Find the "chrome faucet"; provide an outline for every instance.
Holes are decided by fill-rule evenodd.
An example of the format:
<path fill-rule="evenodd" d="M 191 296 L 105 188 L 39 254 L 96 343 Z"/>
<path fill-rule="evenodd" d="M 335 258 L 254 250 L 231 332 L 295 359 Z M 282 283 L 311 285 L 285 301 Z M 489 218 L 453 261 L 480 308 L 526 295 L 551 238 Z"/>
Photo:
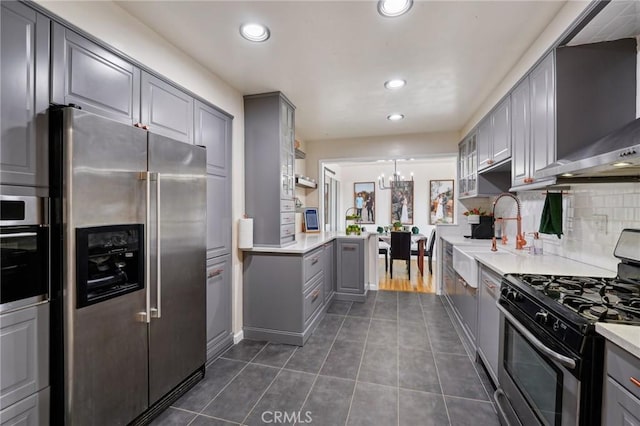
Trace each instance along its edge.
<path fill-rule="evenodd" d="M 507 196 L 512 198 L 516 201 L 517 207 L 517 216 L 514 218 L 503 218 L 500 220 L 516 220 L 517 224 L 516 237 L 516 249 L 519 250 L 523 249 L 526 244 L 526 241 L 522 232 L 521 225 L 521 204 L 519 199 L 514 194 L 508 193 L 500 193 L 497 197 L 493 203 L 493 210 L 494 224 L 493 231 L 492 246 L 491 251 L 497 251 L 497 240 L 495 234 L 495 209 L 497 204 L 500 199 Z M 506 242 L 506 237 L 503 231 L 503 244 L 507 243 Z"/>

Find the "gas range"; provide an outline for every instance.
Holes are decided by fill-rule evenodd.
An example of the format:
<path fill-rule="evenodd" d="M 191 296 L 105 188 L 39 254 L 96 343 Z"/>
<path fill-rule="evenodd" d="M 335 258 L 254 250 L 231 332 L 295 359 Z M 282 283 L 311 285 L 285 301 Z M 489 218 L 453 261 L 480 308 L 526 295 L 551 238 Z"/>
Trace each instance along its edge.
<path fill-rule="evenodd" d="M 640 229 L 624 229 L 620 236 L 613 255 L 620 260 L 616 277 L 589 277 L 539 274 L 508 274 L 503 277 L 498 305 L 501 316 L 501 359 L 499 363 L 499 388 L 496 394 L 496 401 L 507 419 L 517 418 L 521 424 L 568 425 L 599 425 L 604 363 L 604 338 L 595 332 L 595 323 L 602 322 L 640 326 Z"/>

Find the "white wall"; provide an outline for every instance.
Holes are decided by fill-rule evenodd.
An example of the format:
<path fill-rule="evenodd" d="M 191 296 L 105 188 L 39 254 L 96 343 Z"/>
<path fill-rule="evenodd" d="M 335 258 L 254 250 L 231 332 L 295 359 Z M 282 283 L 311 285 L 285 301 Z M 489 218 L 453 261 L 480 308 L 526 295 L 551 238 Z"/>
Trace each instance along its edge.
<path fill-rule="evenodd" d="M 371 137 L 344 139 L 307 141 L 306 146 L 307 151 L 306 166 L 307 175 L 321 182 L 319 177 L 320 163 L 335 160 L 369 160 L 399 158 L 423 158 L 449 156 L 457 155 L 458 132 L 409 134 Z M 319 189 L 307 192 L 307 203 L 311 206 L 321 206 L 320 199 L 323 192 Z"/>
<path fill-rule="evenodd" d="M 410 172 L 414 171 L 414 217 L 413 226 L 417 226 L 422 234 L 428 235 L 433 227 L 429 222 L 429 180 L 435 180 L 456 179 L 456 157 L 449 156 L 429 160 L 397 162 L 397 169 L 408 179 Z M 378 189 L 377 178 L 383 172 L 388 178 L 393 172 L 393 163 L 389 162 L 373 163 L 343 165 L 340 178 L 341 188 L 341 207 L 340 212 L 345 212 L 347 208 L 354 207 L 354 182 L 372 182 L 376 184 L 375 224 L 362 224 L 369 231 L 375 231 L 378 226 L 388 226 L 392 223 L 391 218 L 391 191 Z M 454 182 L 454 191 L 457 197 L 457 184 Z M 344 229 L 344 217 L 341 224 L 341 229 Z"/>
<path fill-rule="evenodd" d="M 193 92 L 234 116 L 232 131 L 232 208 L 233 228 L 232 232 L 233 296 L 234 313 L 233 324 L 234 334 L 242 330 L 242 254 L 237 249 L 237 221 L 244 212 L 244 119 L 242 94 L 169 43 L 159 35 L 144 25 L 111 1 L 84 2 L 78 1 L 46 1 L 36 0 L 36 2 L 58 16 L 106 43 L 178 84 Z"/>

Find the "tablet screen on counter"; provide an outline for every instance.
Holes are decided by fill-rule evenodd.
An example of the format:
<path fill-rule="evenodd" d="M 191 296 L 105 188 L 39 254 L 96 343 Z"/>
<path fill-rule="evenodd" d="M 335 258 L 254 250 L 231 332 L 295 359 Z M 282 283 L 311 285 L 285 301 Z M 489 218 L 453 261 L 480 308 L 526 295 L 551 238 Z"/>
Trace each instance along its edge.
<path fill-rule="evenodd" d="M 305 232 L 319 232 L 320 230 L 319 226 L 318 213 L 318 208 L 307 208 L 304 212 L 304 218 Z"/>

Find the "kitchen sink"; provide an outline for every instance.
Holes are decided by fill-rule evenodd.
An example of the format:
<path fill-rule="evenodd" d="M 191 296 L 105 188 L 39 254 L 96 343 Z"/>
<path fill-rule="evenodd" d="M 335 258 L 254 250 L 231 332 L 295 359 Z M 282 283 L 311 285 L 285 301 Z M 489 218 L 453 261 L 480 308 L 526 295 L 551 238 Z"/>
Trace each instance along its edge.
<path fill-rule="evenodd" d="M 466 281 L 468 285 L 474 288 L 478 288 L 478 263 L 474 256 L 477 253 L 491 253 L 492 256 L 518 256 L 510 252 L 499 249 L 497 252 L 491 252 L 491 246 L 489 245 L 480 246 L 456 245 L 453 249 L 453 269 Z"/>

